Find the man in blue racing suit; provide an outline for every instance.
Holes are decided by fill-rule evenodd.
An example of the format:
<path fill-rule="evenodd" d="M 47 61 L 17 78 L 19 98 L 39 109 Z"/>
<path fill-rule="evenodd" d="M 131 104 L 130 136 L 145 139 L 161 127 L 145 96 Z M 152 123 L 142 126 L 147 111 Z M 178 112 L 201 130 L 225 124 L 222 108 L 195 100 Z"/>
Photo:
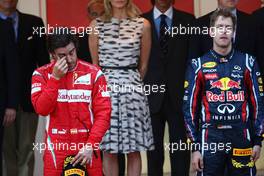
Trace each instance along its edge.
<path fill-rule="evenodd" d="M 217 10 L 211 17 L 211 23 L 210 34 L 213 39 L 213 49 L 203 56 L 199 58 L 190 60 L 186 74 L 184 102 L 183 109 L 189 139 L 192 141 L 191 145 L 193 152 L 192 165 L 198 171 L 197 175 L 206 176 L 222 176 L 226 173 L 231 176 L 251 176 L 256 174 L 255 163 L 260 155 L 263 130 L 264 109 L 263 98 L 264 94 L 263 89 L 263 82 L 255 58 L 251 56 L 232 49 L 232 39 L 235 29 L 236 19 L 230 11 L 226 10 Z"/>

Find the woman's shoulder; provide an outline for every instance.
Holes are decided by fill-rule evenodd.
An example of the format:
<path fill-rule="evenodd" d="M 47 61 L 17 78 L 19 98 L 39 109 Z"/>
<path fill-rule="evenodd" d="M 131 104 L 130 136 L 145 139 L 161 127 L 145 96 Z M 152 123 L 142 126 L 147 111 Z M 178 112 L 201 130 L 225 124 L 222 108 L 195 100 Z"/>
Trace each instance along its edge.
<path fill-rule="evenodd" d="M 147 27 L 151 26 L 149 21 L 145 18 L 140 16 L 132 18 L 134 22 L 135 22 L 145 27 Z"/>
<path fill-rule="evenodd" d="M 150 23 L 149 22 L 146 18 L 140 16 L 132 18 L 134 21 L 141 23 L 145 25 L 146 23 L 146 25 Z"/>
<path fill-rule="evenodd" d="M 103 23 L 104 22 L 104 18 L 105 17 L 101 16 L 96 18 L 93 20 L 97 22 L 95 23 Z"/>
<path fill-rule="evenodd" d="M 130 19 L 140 22 L 144 22 L 145 18 L 144 18 L 140 16 L 137 16 Z"/>

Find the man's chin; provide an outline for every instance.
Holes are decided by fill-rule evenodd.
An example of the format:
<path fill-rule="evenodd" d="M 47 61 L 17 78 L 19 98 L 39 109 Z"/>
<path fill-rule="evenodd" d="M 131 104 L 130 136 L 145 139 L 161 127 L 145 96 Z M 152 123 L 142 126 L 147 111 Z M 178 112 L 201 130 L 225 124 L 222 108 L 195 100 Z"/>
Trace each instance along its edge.
<path fill-rule="evenodd" d="M 236 8 L 236 4 L 229 4 L 227 8 L 231 10 L 234 10 Z"/>
<path fill-rule="evenodd" d="M 219 45 L 221 49 L 222 48 L 225 49 L 229 47 L 229 45 Z"/>
<path fill-rule="evenodd" d="M 222 8 L 229 10 L 231 10 L 231 11 L 235 9 L 236 9 L 236 5 L 230 4 L 227 6 Z"/>
<path fill-rule="evenodd" d="M 216 44 L 219 46 L 217 47 L 224 48 L 228 48 L 230 45 L 230 43 L 222 42 L 224 43 L 220 43 Z"/>
<path fill-rule="evenodd" d="M 68 64 L 68 72 L 74 70 L 74 69 L 76 65 L 70 66 Z"/>

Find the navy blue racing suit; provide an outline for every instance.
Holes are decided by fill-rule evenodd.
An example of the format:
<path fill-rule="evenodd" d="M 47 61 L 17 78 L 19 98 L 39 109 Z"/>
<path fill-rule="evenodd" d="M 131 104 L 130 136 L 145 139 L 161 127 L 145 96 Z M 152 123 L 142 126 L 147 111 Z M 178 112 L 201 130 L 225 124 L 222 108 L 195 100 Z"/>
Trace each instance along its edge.
<path fill-rule="evenodd" d="M 198 175 L 209 176 L 223 176 L 225 171 L 231 176 L 248 176 L 255 175 L 255 168 L 254 163 L 251 158 L 253 145 L 261 145 L 263 131 L 264 108 L 263 99 L 264 95 L 263 88 L 263 83 L 259 69 L 255 58 L 249 55 L 233 50 L 226 56 L 219 55 L 214 50 L 210 50 L 207 54 L 199 58 L 190 60 L 186 74 L 186 79 L 184 84 L 185 90 L 183 109 L 188 136 L 192 143 L 191 147 L 193 151 L 200 150 L 203 157 L 204 165 L 203 173 L 198 173 Z"/>

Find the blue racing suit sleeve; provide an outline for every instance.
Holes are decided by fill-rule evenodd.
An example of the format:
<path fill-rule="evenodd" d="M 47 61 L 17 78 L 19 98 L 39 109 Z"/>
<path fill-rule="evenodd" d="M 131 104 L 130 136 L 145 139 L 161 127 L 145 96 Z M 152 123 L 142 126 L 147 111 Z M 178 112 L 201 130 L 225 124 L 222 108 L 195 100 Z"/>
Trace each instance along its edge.
<path fill-rule="evenodd" d="M 185 77 L 185 81 L 184 86 L 185 91 L 183 101 L 183 111 L 184 117 L 187 133 L 188 138 L 194 143 L 199 143 L 198 134 L 198 127 L 197 122 L 198 124 L 199 118 L 198 120 L 199 113 L 197 112 L 199 109 L 198 105 L 200 104 L 198 98 L 201 93 L 202 87 L 202 82 L 201 84 L 202 78 L 201 63 L 200 58 L 196 59 L 193 59 L 188 62 L 187 69 Z"/>
<path fill-rule="evenodd" d="M 252 108 L 251 108 L 253 112 L 251 113 L 252 115 L 251 120 L 253 120 L 255 133 L 252 140 L 254 145 L 260 145 L 261 147 L 261 142 L 263 138 L 262 136 L 264 132 L 264 127 L 263 129 L 264 121 L 264 104 L 263 100 L 264 96 L 263 86 L 263 82 L 259 68 L 255 58 L 246 54 L 246 63 L 247 69 L 245 72 L 245 79 L 247 87 L 247 89 L 249 92 L 249 101 L 251 105 Z"/>

